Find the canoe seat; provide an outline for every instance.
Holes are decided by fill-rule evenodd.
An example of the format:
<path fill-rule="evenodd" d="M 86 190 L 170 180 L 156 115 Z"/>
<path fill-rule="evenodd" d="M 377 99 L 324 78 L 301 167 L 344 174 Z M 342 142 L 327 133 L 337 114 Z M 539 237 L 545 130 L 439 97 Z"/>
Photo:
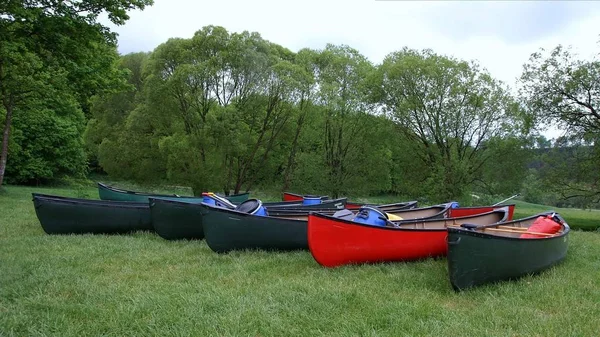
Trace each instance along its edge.
<path fill-rule="evenodd" d="M 548 217 L 544 216 L 539 216 L 527 230 L 527 232 L 543 233 L 550 234 L 555 234 L 559 232 L 562 228 L 561 224 L 560 224 L 554 220 L 549 216 Z M 522 238 L 540 238 L 545 236 L 527 233 L 525 233 L 520 236 Z"/>
<path fill-rule="evenodd" d="M 351 221 L 353 219 L 354 215 L 355 214 L 351 211 L 347 209 L 342 209 L 344 210 L 336 211 L 333 215 L 333 217 Z"/>
<path fill-rule="evenodd" d="M 255 211 L 256 209 L 262 205 L 260 201 L 256 199 L 249 199 L 236 206 L 235 211 L 241 212 L 244 213 L 251 213 Z"/>

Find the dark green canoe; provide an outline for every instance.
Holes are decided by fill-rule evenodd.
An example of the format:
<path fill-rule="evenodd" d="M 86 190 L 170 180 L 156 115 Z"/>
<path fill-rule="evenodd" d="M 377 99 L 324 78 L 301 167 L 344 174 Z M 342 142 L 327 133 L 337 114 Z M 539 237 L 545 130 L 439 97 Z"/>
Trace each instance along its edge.
<path fill-rule="evenodd" d="M 162 237 L 169 240 L 188 239 L 194 239 L 199 238 L 201 228 L 197 226 L 203 226 L 203 212 L 199 212 L 200 205 L 176 200 L 157 198 L 150 206 L 153 217 L 152 221 L 156 232 Z M 266 206 L 270 218 L 289 220 L 300 220 L 306 224 L 308 218 L 308 214 L 312 211 L 331 215 L 340 210 L 335 208 L 320 209 L 316 209 L 308 207 L 304 208 L 288 209 L 271 208 Z M 442 210 L 446 210 L 447 205 L 441 205 L 418 209 L 402 208 L 385 210 L 392 215 L 398 215 L 405 219 L 424 218 L 430 216 L 438 216 Z M 155 216 L 157 207 L 161 209 L 160 214 Z M 408 202 L 406 206 L 411 207 L 415 204 Z"/>
<path fill-rule="evenodd" d="M 176 194 L 155 194 L 125 190 L 116 188 L 102 183 L 97 183 L 100 199 L 107 200 L 141 202 L 147 202 L 150 197 L 174 200 L 180 200 L 186 202 L 197 202 L 199 203 L 203 201 L 203 197 L 184 196 L 180 196 Z M 233 203 L 240 203 L 248 199 L 250 193 L 244 193 L 227 196 L 226 198 Z"/>
<path fill-rule="evenodd" d="M 228 195 L 230 196 L 225 196 L 227 199 L 233 203 L 241 203 L 247 200 L 248 200 L 249 196 L 250 193 L 248 192 L 245 193 L 233 194 Z M 224 196 L 222 195 L 218 194 L 221 196 Z"/>
<path fill-rule="evenodd" d="M 119 233 L 124 233 L 141 230 L 153 230 L 150 212 L 148 203 L 138 203 L 69 198 L 32 193 L 33 201 L 37 216 L 45 232 L 49 234 L 73 234 L 96 233 L 100 234 Z"/>
<path fill-rule="evenodd" d="M 259 216 L 221 208 L 214 207 L 204 204 L 199 205 L 202 210 L 202 223 L 207 244 L 214 251 L 218 253 L 224 253 L 232 250 L 251 249 L 280 250 L 291 250 L 308 249 L 307 234 L 307 221 L 297 220 L 292 217 L 288 218 L 282 218 L 266 216 Z M 306 218 L 306 214 L 301 217 Z"/>
<path fill-rule="evenodd" d="M 151 197 L 149 202 L 152 219 L 152 225 L 157 234 L 163 238 L 169 240 L 194 239 L 204 239 L 204 234 L 202 220 L 201 208 L 197 204 Z"/>
<path fill-rule="evenodd" d="M 562 261 L 566 257 L 570 229 L 567 223 L 563 221 L 561 231 L 555 235 L 537 238 L 520 238 L 525 228 L 529 228 L 540 215 L 529 217 L 479 229 L 453 228 L 448 227 L 448 262 L 449 276 L 452 287 L 457 291 L 487 283 L 518 278 L 525 275 L 538 273 Z M 540 214 L 547 215 L 551 213 Z M 520 229 L 511 229 L 516 227 Z"/>

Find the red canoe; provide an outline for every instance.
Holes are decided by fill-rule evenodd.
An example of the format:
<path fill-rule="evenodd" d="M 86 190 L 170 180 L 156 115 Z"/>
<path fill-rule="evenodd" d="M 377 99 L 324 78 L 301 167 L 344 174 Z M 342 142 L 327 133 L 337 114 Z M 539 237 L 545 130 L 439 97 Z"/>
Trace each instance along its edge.
<path fill-rule="evenodd" d="M 479 225 L 491 224 L 508 220 L 509 207 L 502 207 L 492 211 L 477 215 L 454 218 L 406 221 L 399 222 L 399 227 L 381 227 L 354 222 L 316 213 L 311 213 L 308 218 L 308 242 L 311 253 L 316 261 L 320 264 L 327 267 L 334 267 L 349 264 L 354 264 L 412 260 L 430 257 L 442 256 L 447 254 L 447 226 L 468 223 Z"/>

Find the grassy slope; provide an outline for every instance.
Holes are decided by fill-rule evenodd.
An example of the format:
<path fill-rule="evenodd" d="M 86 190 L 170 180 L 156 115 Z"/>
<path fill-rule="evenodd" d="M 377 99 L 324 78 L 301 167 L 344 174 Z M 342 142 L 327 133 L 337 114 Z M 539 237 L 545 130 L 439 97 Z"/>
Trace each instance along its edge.
<path fill-rule="evenodd" d="M 65 195 L 94 194 L 93 188 L 76 191 L 65 189 L 44 190 L 9 186 L 0 197 L 0 335 L 30 336 L 45 335 L 68 336 L 100 335 L 109 336 L 139 335 L 150 336 L 216 335 L 233 336 L 332 335 L 402 336 L 431 335 L 525 336 L 536 335 L 596 336 L 600 309 L 600 234 L 574 231 L 571 235 L 569 253 L 564 263 L 537 276 L 527 277 L 519 281 L 489 285 L 461 293 L 452 291 L 447 278 L 446 259 L 325 269 L 315 263 L 309 252 L 273 253 L 254 251 L 219 255 L 212 252 L 203 241 L 168 242 L 151 233 L 116 236 L 48 236 L 42 231 L 31 203 L 30 192 L 35 191 Z"/>

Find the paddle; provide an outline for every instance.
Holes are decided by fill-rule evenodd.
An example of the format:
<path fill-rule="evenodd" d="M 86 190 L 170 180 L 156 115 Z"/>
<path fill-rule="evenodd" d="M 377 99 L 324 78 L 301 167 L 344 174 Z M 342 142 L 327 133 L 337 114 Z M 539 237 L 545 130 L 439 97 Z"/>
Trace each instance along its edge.
<path fill-rule="evenodd" d="M 501 204 L 518 196 L 520 195 L 518 194 L 516 194 L 512 196 L 497 203 L 492 205 L 492 206 L 496 206 Z"/>

